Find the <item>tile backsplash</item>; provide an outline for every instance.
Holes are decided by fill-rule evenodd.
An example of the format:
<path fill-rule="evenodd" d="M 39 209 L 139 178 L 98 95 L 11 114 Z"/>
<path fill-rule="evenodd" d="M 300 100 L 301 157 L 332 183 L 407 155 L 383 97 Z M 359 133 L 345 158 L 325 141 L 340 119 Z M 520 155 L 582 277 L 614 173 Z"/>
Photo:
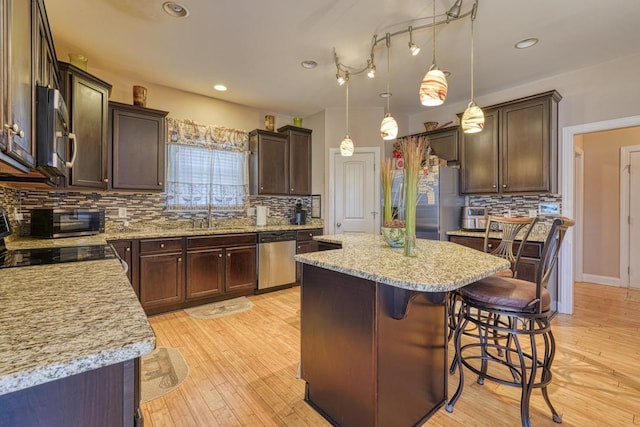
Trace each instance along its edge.
<path fill-rule="evenodd" d="M 29 235 L 30 209 L 37 207 L 60 207 L 101 208 L 105 210 L 107 232 L 121 230 L 127 221 L 127 226 L 133 228 L 149 227 L 157 224 L 165 227 L 173 225 L 177 227 L 192 224 L 194 220 L 207 220 L 208 211 L 174 211 L 165 209 L 165 193 L 92 192 L 57 191 L 37 190 L 19 190 L 0 186 L 0 205 L 7 210 L 15 233 L 20 229 L 20 235 Z M 261 205 L 269 207 L 268 224 L 288 224 L 296 201 L 299 197 L 308 213 L 311 208 L 311 197 L 250 196 L 249 207 Z M 211 220 L 219 226 L 235 225 L 253 225 L 255 221 L 255 212 L 251 217 L 245 209 L 241 211 L 211 211 Z M 15 207 L 25 217 L 19 224 L 14 215 Z M 126 218 L 119 217 L 119 208 L 126 208 Z"/>
<path fill-rule="evenodd" d="M 560 207 L 560 212 L 562 212 L 562 196 L 555 194 L 546 194 L 542 195 L 513 195 L 491 196 L 469 196 L 469 205 L 473 207 L 487 207 L 488 214 L 503 215 L 509 214 L 515 217 L 524 217 L 529 216 L 529 211 L 532 210 L 538 211 L 538 207 L 540 203 L 558 203 Z M 539 221 L 546 222 L 552 222 L 552 216 L 540 216 Z"/>

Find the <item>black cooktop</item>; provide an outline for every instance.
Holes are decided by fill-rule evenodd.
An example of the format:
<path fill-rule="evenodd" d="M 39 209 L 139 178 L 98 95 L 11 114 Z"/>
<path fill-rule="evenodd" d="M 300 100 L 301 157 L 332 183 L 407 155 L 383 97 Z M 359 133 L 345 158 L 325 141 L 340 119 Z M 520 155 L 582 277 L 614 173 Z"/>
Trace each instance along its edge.
<path fill-rule="evenodd" d="M 84 246 L 62 247 L 12 250 L 5 250 L 0 253 L 0 268 L 5 268 L 29 266 L 44 265 L 73 262 L 110 259 L 115 259 L 117 256 L 110 245 L 94 245 L 92 246 Z"/>

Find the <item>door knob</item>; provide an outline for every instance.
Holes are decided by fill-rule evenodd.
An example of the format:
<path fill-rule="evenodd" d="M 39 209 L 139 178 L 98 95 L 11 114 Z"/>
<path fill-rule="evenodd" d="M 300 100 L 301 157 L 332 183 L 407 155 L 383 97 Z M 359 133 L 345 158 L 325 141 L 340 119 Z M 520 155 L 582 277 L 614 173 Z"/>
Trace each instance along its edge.
<path fill-rule="evenodd" d="M 336 225 L 337 227 L 341 227 L 341 223 L 339 221 Z"/>

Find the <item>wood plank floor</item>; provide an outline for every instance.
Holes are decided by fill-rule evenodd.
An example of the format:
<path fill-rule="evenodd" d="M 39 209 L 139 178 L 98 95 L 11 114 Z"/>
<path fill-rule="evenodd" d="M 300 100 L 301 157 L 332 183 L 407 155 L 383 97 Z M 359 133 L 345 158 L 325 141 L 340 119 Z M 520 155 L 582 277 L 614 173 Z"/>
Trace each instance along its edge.
<path fill-rule="evenodd" d="M 189 427 L 228 426 L 323 426 L 330 425 L 304 402 L 304 382 L 295 378 L 299 356 L 299 287 L 282 291 L 250 297 L 255 305 L 250 311 L 212 320 L 197 320 L 180 311 L 153 317 L 149 319 L 157 336 L 157 345 L 176 347 L 182 352 L 190 368 L 189 376 L 182 386 L 162 397 L 142 405 L 146 427 L 169 426 Z M 549 388 L 552 401 L 562 416 L 564 426 L 640 426 L 640 291 L 583 283 L 575 283 L 575 315 L 557 315 L 553 323 L 558 348 L 553 370 L 555 379 Z M 465 389 L 452 414 L 442 408 L 424 426 L 519 426 L 519 390 L 487 382 L 481 387 L 468 376 Z M 534 391 L 531 403 L 531 423 L 536 426 L 555 426 L 539 391 Z M 449 396 L 457 387 L 457 374 L 449 377 Z"/>

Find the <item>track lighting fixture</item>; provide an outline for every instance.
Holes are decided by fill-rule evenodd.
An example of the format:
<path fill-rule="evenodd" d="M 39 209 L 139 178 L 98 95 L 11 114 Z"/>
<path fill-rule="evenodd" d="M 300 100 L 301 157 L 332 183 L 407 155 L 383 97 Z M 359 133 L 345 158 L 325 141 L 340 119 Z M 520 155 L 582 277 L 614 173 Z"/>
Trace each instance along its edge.
<path fill-rule="evenodd" d="M 345 110 L 346 122 L 346 134 L 340 145 L 340 150 L 341 156 L 352 156 L 354 151 L 354 145 L 349 135 L 349 74 L 348 70 L 345 75 L 346 89 L 346 106 Z"/>
<path fill-rule="evenodd" d="M 396 138 L 398 133 L 398 125 L 395 119 L 391 116 L 390 109 L 390 101 L 391 93 L 389 89 L 390 85 L 390 35 L 388 32 L 386 35 L 387 57 L 387 90 L 386 92 L 388 96 L 386 97 L 387 103 L 387 112 L 384 117 L 381 123 L 380 132 L 381 136 L 383 140 L 392 140 Z"/>
<path fill-rule="evenodd" d="M 346 81 L 345 77 L 343 77 L 339 72 L 336 76 L 337 81 L 340 86 L 344 85 Z"/>
<path fill-rule="evenodd" d="M 442 71 L 438 69 L 436 62 L 436 9 L 435 0 L 433 0 L 433 22 L 432 26 L 433 34 L 433 55 L 432 64 L 428 71 L 425 75 L 420 86 L 419 95 L 421 104 L 425 106 L 438 106 L 444 103 L 448 90 L 448 85 L 446 77 Z"/>
<path fill-rule="evenodd" d="M 474 23 L 477 11 L 477 0 L 474 4 L 471 16 L 471 61 L 470 59 L 471 67 L 471 99 L 466 110 L 465 110 L 461 119 L 461 126 L 464 133 L 476 133 L 482 131 L 484 125 L 485 119 L 482 109 L 474 102 Z"/>
<path fill-rule="evenodd" d="M 408 30 L 409 34 L 409 42 L 408 46 L 413 57 L 414 56 L 418 55 L 420 51 L 420 47 L 414 43 L 413 44 L 412 33 L 412 26 L 409 26 Z"/>
<path fill-rule="evenodd" d="M 459 17 L 461 12 L 462 0 L 456 0 L 456 1 L 446 13 L 447 17 L 450 18 L 454 18 L 454 19 Z"/>
<path fill-rule="evenodd" d="M 376 69 L 375 65 L 371 65 L 367 73 L 367 75 L 369 78 L 373 78 L 375 77 Z"/>

